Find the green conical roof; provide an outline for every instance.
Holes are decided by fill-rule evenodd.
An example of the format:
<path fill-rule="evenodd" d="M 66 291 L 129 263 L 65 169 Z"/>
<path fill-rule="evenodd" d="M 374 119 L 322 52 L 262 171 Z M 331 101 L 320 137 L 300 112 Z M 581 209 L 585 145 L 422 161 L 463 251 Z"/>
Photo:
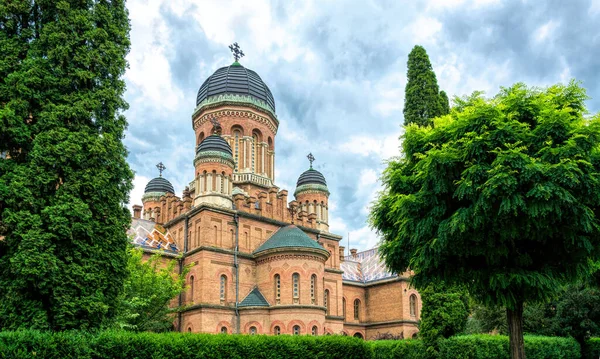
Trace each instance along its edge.
<path fill-rule="evenodd" d="M 253 252 L 255 254 L 272 249 L 281 248 L 307 248 L 325 251 L 323 247 L 311 238 L 300 229 L 294 225 L 290 225 L 281 228 L 277 231 L 257 249 Z"/>

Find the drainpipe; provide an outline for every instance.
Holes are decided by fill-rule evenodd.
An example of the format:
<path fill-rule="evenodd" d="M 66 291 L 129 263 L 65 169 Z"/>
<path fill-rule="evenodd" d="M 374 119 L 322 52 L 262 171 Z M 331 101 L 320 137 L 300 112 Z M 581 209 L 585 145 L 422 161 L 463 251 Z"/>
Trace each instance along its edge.
<path fill-rule="evenodd" d="M 184 256 L 188 250 L 188 236 L 189 216 L 186 216 L 184 223 L 184 252 L 178 260 L 179 264 L 179 270 L 178 274 L 181 276 L 183 269 L 183 262 Z M 181 308 L 183 304 L 183 298 L 184 292 L 180 292 L 178 300 L 179 307 L 178 316 L 178 331 L 182 333 L 182 315 Z"/>
<path fill-rule="evenodd" d="M 234 261 L 234 268 L 236 281 L 235 292 L 236 297 L 235 304 L 236 326 L 236 333 L 240 335 L 240 325 L 239 302 L 239 265 L 238 261 L 239 243 L 239 218 L 237 213 L 234 214 L 235 232 L 235 238 Z"/>

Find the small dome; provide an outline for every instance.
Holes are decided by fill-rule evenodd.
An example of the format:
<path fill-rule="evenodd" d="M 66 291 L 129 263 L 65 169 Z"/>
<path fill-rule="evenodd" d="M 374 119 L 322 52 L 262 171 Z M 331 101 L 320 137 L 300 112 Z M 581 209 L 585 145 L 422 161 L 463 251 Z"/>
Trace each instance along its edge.
<path fill-rule="evenodd" d="M 297 187 L 301 186 L 302 185 L 313 184 L 317 184 L 325 186 L 327 186 L 327 184 L 324 176 L 318 171 L 312 168 L 310 168 L 299 176 L 297 183 Z"/>
<path fill-rule="evenodd" d="M 160 192 L 165 193 L 169 192 L 171 193 L 175 193 L 174 189 L 172 185 L 169 181 L 162 177 L 157 177 L 153 179 L 146 185 L 144 193 L 155 192 Z"/>
<path fill-rule="evenodd" d="M 223 152 L 232 157 L 232 150 L 230 146 L 227 141 L 217 134 L 212 135 L 207 137 L 199 144 L 197 148 L 196 153 L 211 151 Z"/>
<path fill-rule="evenodd" d="M 275 113 L 275 102 L 272 94 L 268 87 L 262 80 L 259 75 L 255 72 L 242 66 L 238 62 L 234 62 L 232 65 L 220 68 L 207 78 L 198 91 L 196 105 L 197 106 L 205 100 L 213 96 L 224 94 L 248 95 L 263 102 Z"/>
<path fill-rule="evenodd" d="M 290 225 L 281 228 L 277 231 L 264 243 L 260 247 L 254 251 L 254 254 L 277 248 L 306 248 L 314 250 L 320 250 L 328 253 L 321 245 L 311 238 L 300 229 L 294 225 Z"/>

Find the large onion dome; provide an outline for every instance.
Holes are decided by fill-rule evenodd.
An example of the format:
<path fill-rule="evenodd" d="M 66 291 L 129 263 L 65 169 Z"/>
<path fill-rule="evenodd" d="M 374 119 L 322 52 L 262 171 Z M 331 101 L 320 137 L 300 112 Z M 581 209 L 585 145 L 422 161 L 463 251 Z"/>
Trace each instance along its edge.
<path fill-rule="evenodd" d="M 254 252 L 255 256 L 263 253 L 284 250 L 305 250 L 316 252 L 320 252 L 328 256 L 329 254 L 320 244 L 311 238 L 299 228 L 294 225 L 290 225 L 281 228 L 277 231 L 266 241 L 258 248 Z"/>
<path fill-rule="evenodd" d="M 246 96 L 256 100 L 260 104 L 266 107 L 275 114 L 275 102 L 272 94 L 268 87 L 262 80 L 259 75 L 255 72 L 242 66 L 236 60 L 232 65 L 220 68 L 204 81 L 198 92 L 196 103 L 197 106 L 210 99 L 216 96 L 223 95 L 235 95 Z"/>
<path fill-rule="evenodd" d="M 209 136 L 202 141 L 198 146 L 196 152 L 198 154 L 202 152 L 210 152 L 212 151 L 217 152 L 221 152 L 228 155 L 232 157 L 232 150 L 230 146 L 227 141 L 217 134 L 212 134 L 214 135 Z"/>
<path fill-rule="evenodd" d="M 156 192 L 159 193 L 175 193 L 173 186 L 169 181 L 162 177 L 157 177 L 153 179 L 146 185 L 144 193 Z"/>

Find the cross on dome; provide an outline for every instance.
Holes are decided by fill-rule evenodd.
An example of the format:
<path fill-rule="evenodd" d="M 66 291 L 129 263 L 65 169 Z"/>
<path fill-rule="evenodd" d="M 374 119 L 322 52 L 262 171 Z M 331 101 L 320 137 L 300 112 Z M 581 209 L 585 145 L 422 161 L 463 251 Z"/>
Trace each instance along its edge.
<path fill-rule="evenodd" d="M 240 48 L 237 42 L 235 42 L 229 46 L 229 48 L 233 55 L 236 62 L 242 57 L 246 56 Z"/>
<path fill-rule="evenodd" d="M 162 173 L 166 168 L 162 162 L 158 162 L 160 163 L 155 166 L 158 168 L 159 172 L 159 176 L 162 177 Z"/>
<path fill-rule="evenodd" d="M 314 155 L 313 157 L 312 153 L 309 153 L 307 157 L 310 163 L 310 169 L 314 168 L 313 167 L 312 165 L 315 160 Z"/>

